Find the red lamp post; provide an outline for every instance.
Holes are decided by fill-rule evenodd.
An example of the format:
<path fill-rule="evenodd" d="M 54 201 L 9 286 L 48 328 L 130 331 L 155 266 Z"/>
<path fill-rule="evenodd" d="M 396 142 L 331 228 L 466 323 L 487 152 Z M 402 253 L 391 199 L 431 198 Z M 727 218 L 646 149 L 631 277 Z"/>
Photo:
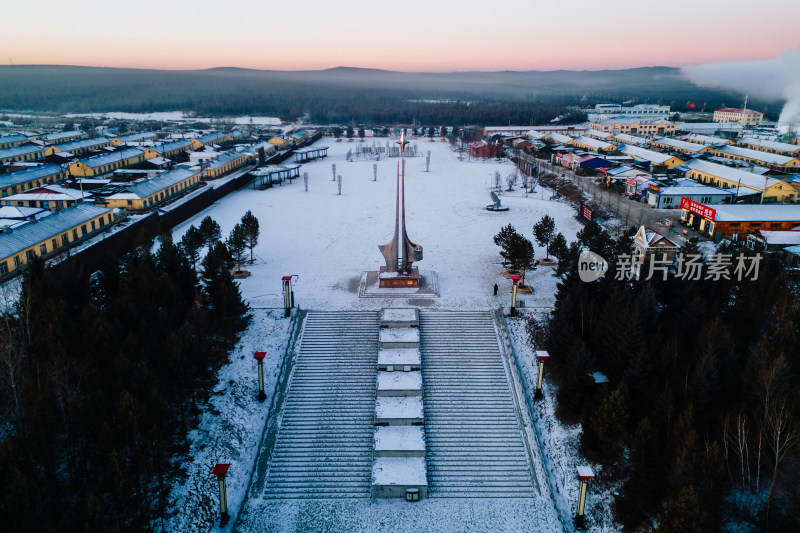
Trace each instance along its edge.
<path fill-rule="evenodd" d="M 282 293 L 284 297 L 285 317 L 289 317 L 291 313 L 291 310 L 294 306 L 294 298 L 291 283 L 292 278 L 297 276 L 295 275 L 282 276 Z"/>
<path fill-rule="evenodd" d="M 516 300 L 517 291 L 518 283 L 521 279 L 521 276 L 517 275 L 511 275 L 510 278 L 513 283 L 512 292 L 512 296 L 510 312 L 510 316 L 515 316 Z"/>
<path fill-rule="evenodd" d="M 587 490 L 588 482 L 594 478 L 594 474 L 590 466 L 586 465 L 587 466 L 577 466 L 576 468 L 579 479 L 579 493 L 577 511 L 575 519 L 576 526 L 580 529 L 585 529 L 585 519 L 584 512 Z"/>
<path fill-rule="evenodd" d="M 544 364 L 546 360 L 550 357 L 548 351 L 535 351 L 538 362 L 538 373 L 536 389 L 535 394 L 536 398 L 541 398 L 543 394 L 542 392 L 543 376 Z"/>
<path fill-rule="evenodd" d="M 258 370 L 259 392 L 257 398 L 259 402 L 263 402 L 266 398 L 264 386 L 263 361 L 267 353 L 263 351 L 258 351 L 260 352 L 255 352 L 254 357 L 258 364 Z"/>
<path fill-rule="evenodd" d="M 230 463 L 217 463 L 210 474 L 217 476 L 219 484 L 220 498 L 219 497 L 220 505 L 220 527 L 225 526 L 230 518 L 227 511 L 227 503 L 225 477 L 230 467 Z"/>

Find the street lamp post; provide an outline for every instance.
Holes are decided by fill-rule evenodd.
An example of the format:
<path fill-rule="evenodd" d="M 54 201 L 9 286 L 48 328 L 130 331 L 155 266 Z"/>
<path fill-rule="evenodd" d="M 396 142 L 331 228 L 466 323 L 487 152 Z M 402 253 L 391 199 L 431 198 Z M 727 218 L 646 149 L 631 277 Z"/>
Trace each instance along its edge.
<path fill-rule="evenodd" d="M 211 474 L 217 476 L 219 484 L 220 502 L 220 528 L 227 524 L 230 517 L 227 511 L 227 501 L 225 477 L 230 467 L 230 463 L 218 463 L 212 470 Z"/>
<path fill-rule="evenodd" d="M 594 478 L 594 474 L 590 466 L 586 465 L 578 466 L 576 468 L 579 479 L 579 490 L 577 512 L 575 518 L 575 524 L 578 529 L 585 529 L 585 517 L 584 513 L 588 482 Z"/>
<path fill-rule="evenodd" d="M 518 283 L 521 279 L 521 276 L 517 275 L 511 275 L 510 278 L 513 283 L 512 292 L 512 296 L 510 312 L 510 316 L 515 316 L 516 312 L 515 310 L 516 306 L 516 299 Z"/>
<path fill-rule="evenodd" d="M 263 351 L 258 351 L 260 352 L 255 352 L 254 357 L 258 364 L 258 370 L 259 392 L 257 396 L 258 401 L 261 402 L 265 401 L 266 397 L 264 386 L 263 361 L 267 353 Z"/>
<path fill-rule="evenodd" d="M 535 394 L 535 398 L 541 398 L 543 395 L 542 389 L 544 364 L 546 359 L 549 358 L 549 353 L 546 351 L 535 351 L 538 362 L 538 372 L 536 389 Z"/>

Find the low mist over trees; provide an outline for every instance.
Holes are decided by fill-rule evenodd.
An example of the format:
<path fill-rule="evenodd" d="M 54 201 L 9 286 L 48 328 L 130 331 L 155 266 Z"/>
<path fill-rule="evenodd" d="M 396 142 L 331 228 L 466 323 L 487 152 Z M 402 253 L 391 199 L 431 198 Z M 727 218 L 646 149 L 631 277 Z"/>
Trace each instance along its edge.
<path fill-rule="evenodd" d="M 470 124 L 525 124 L 544 123 L 560 116 L 564 122 L 582 121 L 582 115 L 567 107 L 599 102 L 637 101 L 670 104 L 675 111 L 686 110 L 689 102 L 702 103 L 709 109 L 740 101 L 743 95 L 720 90 L 698 87 L 682 76 L 678 68 L 657 67 L 610 71 L 539 71 L 480 73 L 403 73 L 379 70 L 339 68 L 320 71 L 290 72 L 222 68 L 199 71 L 165 71 L 57 66 L 0 66 L 0 109 L 37 111 L 80 112 L 120 111 L 124 112 L 181 111 L 213 116 L 251 114 L 277 116 L 287 121 L 307 115 L 313 121 L 323 123 L 410 123 L 459 125 Z M 777 114 L 780 103 L 758 102 L 751 99 L 752 108 Z"/>

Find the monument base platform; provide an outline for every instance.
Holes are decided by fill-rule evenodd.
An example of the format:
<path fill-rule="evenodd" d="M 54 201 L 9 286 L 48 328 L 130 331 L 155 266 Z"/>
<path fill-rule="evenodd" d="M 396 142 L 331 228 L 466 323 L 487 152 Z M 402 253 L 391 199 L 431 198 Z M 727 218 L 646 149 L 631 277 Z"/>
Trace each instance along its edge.
<path fill-rule="evenodd" d="M 422 270 L 419 274 L 418 286 L 404 286 L 384 288 L 380 286 L 380 271 L 367 271 L 362 273 L 359 284 L 358 293 L 359 297 L 364 298 L 400 298 L 407 299 L 407 305 L 425 305 L 418 302 L 424 300 L 438 298 L 439 294 L 438 277 L 434 271 L 426 271 Z"/>
<path fill-rule="evenodd" d="M 386 272 L 386 267 L 381 265 L 378 279 L 379 277 L 379 288 L 383 289 L 388 288 L 418 288 L 420 279 L 419 270 L 417 266 L 412 266 L 409 274 L 390 272 Z"/>

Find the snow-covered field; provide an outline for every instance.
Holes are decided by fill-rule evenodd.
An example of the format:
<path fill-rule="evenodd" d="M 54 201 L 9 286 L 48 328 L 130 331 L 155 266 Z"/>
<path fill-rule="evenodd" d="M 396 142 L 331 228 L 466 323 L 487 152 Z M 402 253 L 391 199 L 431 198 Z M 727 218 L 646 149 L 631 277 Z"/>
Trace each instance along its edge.
<path fill-rule="evenodd" d="M 240 281 L 243 294 L 254 310 L 253 322 L 220 374 L 212 409 L 205 415 L 198 430 L 193 433 L 189 482 L 174 490 L 177 514 L 166 527 L 171 531 L 205 531 L 218 512 L 215 481 L 208 473 L 215 462 L 233 462 L 228 479 L 228 501 L 233 523 L 242 501 L 271 399 L 261 405 L 256 402 L 254 351 L 266 348 L 272 358 L 266 366 L 267 392 L 274 392 L 280 358 L 290 336 L 289 321 L 282 318 L 281 276 L 292 274 L 299 275 L 294 287 L 296 303 L 306 310 L 350 310 L 426 304 L 443 309 L 489 309 L 509 305 L 511 282 L 504 278 L 493 236 L 509 222 L 533 242 L 532 227 L 545 213 L 555 218 L 556 228 L 572 241 L 580 226 L 574 218 L 574 208 L 564 203 L 551 201 L 548 189 L 526 197 L 520 189 L 500 194 L 509 211 L 496 213 L 485 211 L 495 170 L 505 177 L 516 169 L 507 162 L 460 161 L 447 143 L 417 140 L 419 152 L 431 151 L 430 172 L 425 172 L 425 157 L 406 159 L 406 214 L 409 237 L 425 249 L 420 268 L 437 272 L 441 297 L 427 300 L 358 298 L 358 285 L 364 270 L 377 270 L 383 261 L 377 245 L 388 242 L 394 229 L 393 223 L 397 159 L 347 162 L 344 154 L 358 144 L 325 139 L 316 144 L 330 146 L 328 159 L 303 165 L 300 179 L 263 191 L 243 189 L 229 195 L 174 230 L 176 240 L 208 214 L 217 221 L 225 237 L 249 208 L 260 221 L 261 235 L 250 277 Z M 560 531 L 557 514 L 548 499 L 475 499 L 429 499 L 410 506 L 404 501 L 340 501 L 248 502 L 248 515 L 259 519 L 240 526 L 241 531 L 263 531 L 268 523 L 282 531 L 339 531 L 344 522 L 350 531 Z M 541 267 L 526 276 L 535 294 L 522 296 L 528 307 L 553 305 L 556 282 L 550 267 Z M 332 163 L 343 177 L 342 196 L 332 178 Z M 308 172 L 309 191 L 304 190 L 302 172 Z M 373 182 L 373 164 L 378 164 L 378 180 Z M 495 282 L 502 287 L 498 296 L 492 295 Z M 537 247 L 537 257 L 544 256 L 544 249 Z"/>
<path fill-rule="evenodd" d="M 404 299 L 358 298 L 358 283 L 364 270 L 378 270 L 383 260 L 377 246 L 389 241 L 393 232 L 397 159 L 347 162 L 344 154 L 359 144 L 324 139 L 316 144 L 330 146 L 328 159 L 302 165 L 301 176 L 292 183 L 261 191 L 246 188 L 227 196 L 176 229 L 175 239 L 208 214 L 219 223 L 225 237 L 249 208 L 260 221 L 261 231 L 257 264 L 247 267 L 254 274 L 241 282 L 243 294 L 254 307 L 281 307 L 281 276 L 293 274 L 300 275 L 294 287 L 296 303 L 303 308 L 319 310 L 352 309 L 373 309 L 407 304 Z M 505 177 L 516 169 L 509 163 L 460 161 L 447 142 L 417 141 L 419 152 L 431 151 L 430 172 L 425 172 L 425 157 L 406 158 L 406 219 L 410 239 L 423 247 L 425 257 L 419 264 L 420 270 L 437 272 L 441 297 L 424 303 L 446 309 L 486 309 L 508 304 L 511 282 L 501 277 L 499 250 L 491 238 L 509 222 L 533 242 L 532 227 L 545 213 L 555 218 L 556 228 L 570 241 L 581 226 L 574 218 L 574 209 L 565 203 L 549 201 L 550 191 L 525 197 L 518 184 L 517 191 L 501 193 L 502 202 L 511 210 L 497 213 L 485 211 L 495 170 Z M 526 277 L 536 291 L 524 297 L 527 307 L 552 305 L 556 281 L 549 268 L 540 268 Z M 332 163 L 343 180 L 341 196 L 337 195 L 337 184 L 332 179 Z M 302 172 L 309 172 L 309 191 L 304 190 Z M 493 297 L 492 289 L 496 282 L 502 287 L 499 297 Z M 378 180 L 373 182 L 373 164 L 378 164 Z M 544 256 L 544 249 L 537 246 L 537 257 Z"/>

